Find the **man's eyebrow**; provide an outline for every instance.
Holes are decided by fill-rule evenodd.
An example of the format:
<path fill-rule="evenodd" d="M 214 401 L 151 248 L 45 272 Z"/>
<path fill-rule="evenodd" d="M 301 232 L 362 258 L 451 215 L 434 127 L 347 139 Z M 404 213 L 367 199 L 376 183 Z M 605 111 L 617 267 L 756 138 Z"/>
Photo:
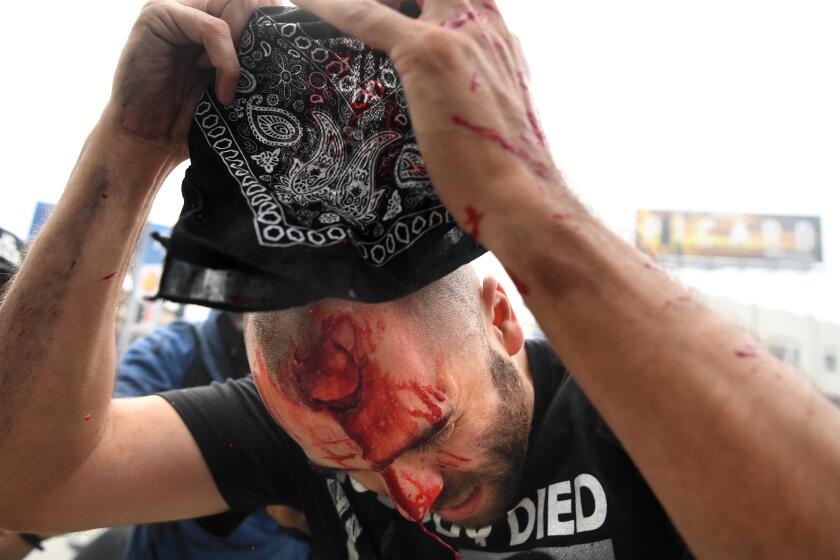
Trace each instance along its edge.
<path fill-rule="evenodd" d="M 432 441 L 440 434 L 448 430 L 461 414 L 450 409 L 442 418 L 435 423 L 430 425 L 417 436 L 388 462 L 389 465 L 395 459 L 406 452 L 418 449 Z M 307 461 L 311 469 L 322 475 L 333 477 L 341 473 L 350 473 L 365 470 L 363 469 L 354 469 L 331 467 L 319 464 L 307 456 Z"/>
<path fill-rule="evenodd" d="M 435 439 L 440 434 L 446 431 L 457 418 L 460 414 L 457 414 L 450 408 L 443 417 L 433 424 L 431 424 L 425 429 L 408 445 L 404 449 L 399 455 L 408 451 L 417 450 Z"/>

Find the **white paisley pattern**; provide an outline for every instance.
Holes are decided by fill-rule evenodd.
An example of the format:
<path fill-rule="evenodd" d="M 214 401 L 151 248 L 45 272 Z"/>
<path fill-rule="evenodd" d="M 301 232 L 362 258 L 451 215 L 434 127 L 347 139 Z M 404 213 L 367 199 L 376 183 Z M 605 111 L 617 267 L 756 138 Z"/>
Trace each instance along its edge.
<path fill-rule="evenodd" d="M 414 141 L 401 84 L 389 59 L 358 41 L 345 38 L 317 39 L 307 34 L 299 23 L 276 23 L 268 10 L 258 11 L 243 34 L 239 49 L 242 72 L 235 104 L 222 107 L 208 90 L 195 111 L 195 123 L 237 183 L 253 214 L 258 244 L 265 247 L 321 247 L 351 241 L 363 258 L 380 267 L 420 239 L 429 230 L 454 222 L 431 188 L 424 162 Z"/>

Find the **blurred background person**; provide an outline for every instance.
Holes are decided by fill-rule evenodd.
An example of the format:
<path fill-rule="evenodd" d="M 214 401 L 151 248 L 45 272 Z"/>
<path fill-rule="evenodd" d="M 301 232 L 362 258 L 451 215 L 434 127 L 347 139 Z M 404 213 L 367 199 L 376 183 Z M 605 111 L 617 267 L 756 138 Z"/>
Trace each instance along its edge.
<path fill-rule="evenodd" d="M 202 324 L 196 324 L 185 321 L 176 321 L 137 341 L 129 347 L 120 362 L 115 391 L 116 397 L 137 397 L 177 388 L 193 387 L 245 376 L 250 373 L 242 332 L 242 315 L 215 311 Z M 299 520 L 293 528 L 283 527 L 265 510 L 249 515 L 238 527 L 230 525 L 230 516 L 216 516 L 193 520 L 135 526 L 126 549 L 126 558 L 131 560 L 166 559 L 191 560 L 233 559 L 241 557 L 258 560 L 265 559 L 304 560 L 309 558 L 309 548 L 304 525 Z M 282 519 L 292 519 L 293 515 L 284 509 Z"/>

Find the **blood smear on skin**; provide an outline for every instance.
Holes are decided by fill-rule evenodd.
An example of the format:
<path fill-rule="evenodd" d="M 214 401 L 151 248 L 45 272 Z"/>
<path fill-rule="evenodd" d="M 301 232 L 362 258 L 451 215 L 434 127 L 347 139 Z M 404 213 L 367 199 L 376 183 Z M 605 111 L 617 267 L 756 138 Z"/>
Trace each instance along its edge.
<path fill-rule="evenodd" d="M 90 421 L 92 419 L 92 415 L 88 414 L 89 415 L 84 416 L 84 421 Z"/>
<path fill-rule="evenodd" d="M 451 552 L 456 560 L 460 560 L 461 558 L 460 554 L 454 548 L 444 541 L 436 534 L 427 529 L 422 523 L 418 521 L 417 524 L 426 535 L 430 537 Z"/>
<path fill-rule="evenodd" d="M 430 531 L 424 526 L 422 521 L 430 509 L 434 501 L 440 493 L 441 488 L 436 488 L 432 493 L 420 491 L 424 487 L 409 478 L 408 480 L 418 489 L 419 494 L 417 498 L 413 500 L 406 496 L 397 480 L 398 475 L 391 466 L 380 472 L 385 480 L 392 500 L 415 521 L 423 532 L 451 552 L 456 560 L 460 560 L 460 555 L 454 548 L 444 541 L 436 534 Z M 406 478 L 406 473 L 402 473 L 403 478 Z"/>
<path fill-rule="evenodd" d="M 477 71 L 473 71 L 471 78 L 471 83 L 470 88 L 471 92 L 475 93 L 479 88 L 481 84 L 480 80 L 480 76 Z"/>
<path fill-rule="evenodd" d="M 465 225 L 470 228 L 469 233 L 475 240 L 478 240 L 480 235 L 480 224 L 485 214 L 479 213 L 473 206 L 466 206 L 464 210 L 466 215 Z"/>
<path fill-rule="evenodd" d="M 465 462 L 469 462 L 469 459 L 451 453 L 446 451 L 440 450 L 438 452 L 439 455 L 445 455 L 457 461 L 467 463 Z"/>
<path fill-rule="evenodd" d="M 383 372 L 372 353 L 375 349 L 374 337 L 383 334 L 377 327 L 377 332 L 365 322 L 345 314 L 322 316 L 320 310 L 313 306 L 308 311 L 319 324 L 316 338 L 303 349 L 293 348 L 289 368 L 294 374 L 293 381 L 304 405 L 315 411 L 322 410 L 330 414 L 362 451 L 362 458 L 376 465 L 387 466 L 404 450 L 400 444 L 409 441 L 420 429 L 417 418 L 425 420 L 433 427 L 445 420 L 439 403 L 446 398 L 437 388 L 412 381 L 397 384 Z M 407 401 L 400 396 L 404 393 L 414 396 Z M 408 406 L 411 401 L 422 403 L 422 406 Z"/>
<path fill-rule="evenodd" d="M 491 128 L 478 125 L 455 113 L 452 117 L 452 122 L 469 130 L 488 140 L 497 144 L 504 150 L 512 154 L 525 162 L 537 176 L 546 179 L 552 179 L 557 175 L 550 170 L 532 154 L 526 150 L 515 145 L 497 131 Z"/>
<path fill-rule="evenodd" d="M 117 273 L 116 271 L 105 276 L 100 280 L 102 281 L 106 281 L 112 279 Z"/>
<path fill-rule="evenodd" d="M 446 420 L 441 404 L 446 400 L 446 394 L 439 389 L 412 381 L 397 383 L 383 372 L 372 353 L 375 349 L 374 337 L 385 331 L 385 324 L 376 323 L 376 331 L 363 319 L 341 313 L 324 315 L 318 306 L 311 306 L 306 310 L 317 324 L 317 336 L 303 348 L 293 346 L 290 353 L 290 367 L 297 392 L 309 409 L 329 413 L 361 450 L 363 459 L 373 464 L 385 481 L 393 501 L 427 533 L 453 553 L 456 559 L 461 558 L 455 550 L 423 527 L 421 523 L 442 490 L 442 479 L 428 481 L 417 479 L 409 472 L 399 472 L 390 464 L 403 452 L 402 441 L 409 442 L 419 429 L 418 418 L 427 421 L 433 428 Z M 399 397 L 404 392 L 414 396 L 408 402 Z M 351 458 L 335 455 L 332 460 Z"/>
<path fill-rule="evenodd" d="M 407 472 L 397 472 L 394 467 L 390 466 L 380 471 L 388 489 L 389 494 L 396 504 L 400 506 L 415 521 L 420 522 L 426 515 L 442 489 L 442 482 L 434 485 L 424 483 L 416 479 Z M 400 479 L 405 483 L 411 484 L 416 490 L 416 495 L 412 496 L 407 495 L 402 484 L 400 484 Z"/>
<path fill-rule="evenodd" d="M 738 349 L 735 353 L 739 358 L 743 358 L 756 357 L 759 355 L 759 347 L 754 343 L 747 343 L 742 347 Z"/>

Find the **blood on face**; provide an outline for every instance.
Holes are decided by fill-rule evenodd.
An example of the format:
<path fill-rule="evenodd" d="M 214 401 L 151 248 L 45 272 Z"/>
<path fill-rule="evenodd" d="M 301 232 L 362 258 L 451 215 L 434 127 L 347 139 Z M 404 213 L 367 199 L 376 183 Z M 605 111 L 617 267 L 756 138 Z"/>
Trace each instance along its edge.
<path fill-rule="evenodd" d="M 465 467 L 470 463 L 470 459 L 442 450 L 438 450 L 436 454 L 436 464 L 442 468 L 461 469 Z"/>
<path fill-rule="evenodd" d="M 394 461 L 415 446 L 419 438 L 442 427 L 448 418 L 447 396 L 443 388 L 435 386 L 435 381 L 423 382 L 419 376 L 395 375 L 382 366 L 376 352 L 378 341 L 387 334 L 388 326 L 382 319 L 364 320 L 346 313 L 325 313 L 313 305 L 307 314 L 314 326 L 304 340 L 295 340 L 272 375 L 258 350 L 255 354 L 255 378 L 260 385 L 273 387 L 272 393 L 266 401 L 275 418 L 292 431 L 299 442 L 320 452 L 318 458 L 332 461 L 344 468 L 376 471 L 381 475 L 394 502 L 414 520 L 422 520 L 443 488 L 439 477 L 423 477 L 413 470 L 393 467 Z M 318 421 L 319 429 L 307 425 L 307 420 Z"/>

